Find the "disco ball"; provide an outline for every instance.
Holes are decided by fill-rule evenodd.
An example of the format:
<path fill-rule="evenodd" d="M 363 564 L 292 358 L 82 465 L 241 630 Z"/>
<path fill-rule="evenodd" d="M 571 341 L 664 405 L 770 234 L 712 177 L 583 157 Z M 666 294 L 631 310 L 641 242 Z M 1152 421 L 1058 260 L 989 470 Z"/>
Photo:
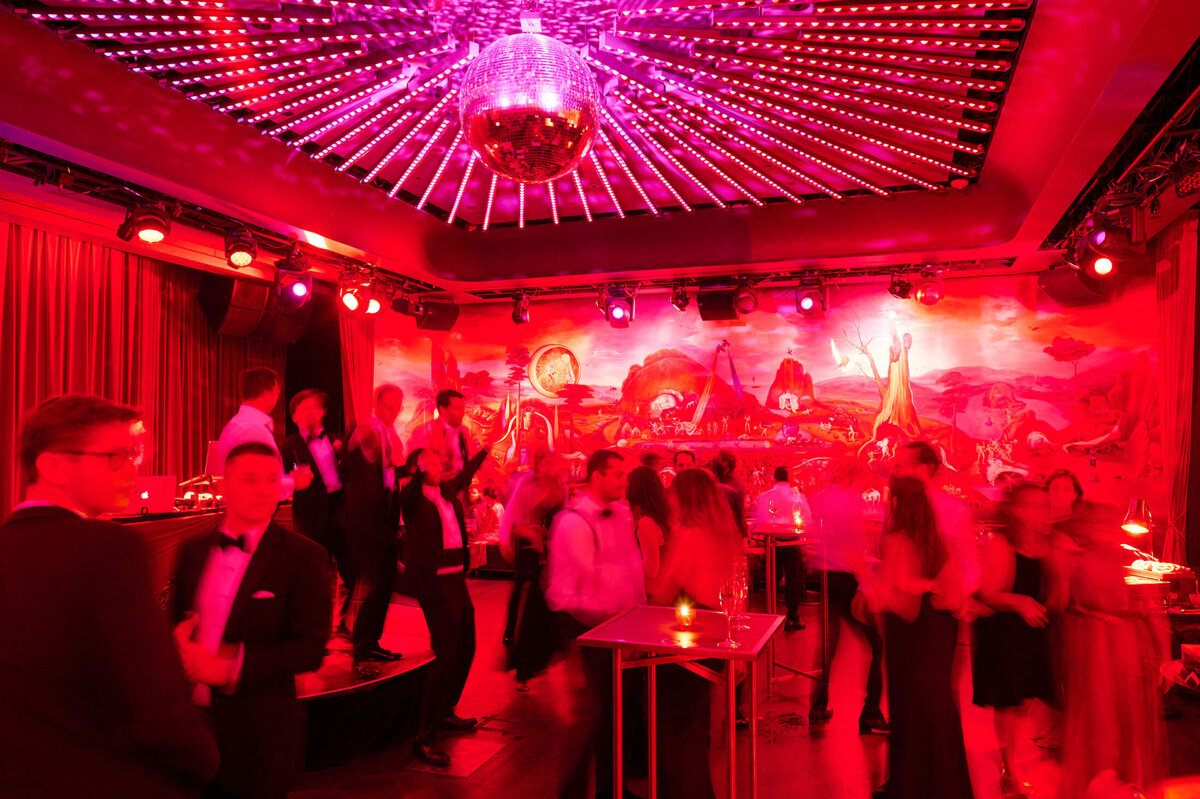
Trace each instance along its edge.
<path fill-rule="evenodd" d="M 599 126 L 600 108 L 599 92 L 592 73 L 577 52 L 553 38 L 538 33 L 522 33 L 500 38 L 485 49 L 467 69 L 460 92 L 460 123 L 469 145 L 489 169 L 498 174 L 524 183 L 542 183 L 572 172 L 588 153 Z"/>

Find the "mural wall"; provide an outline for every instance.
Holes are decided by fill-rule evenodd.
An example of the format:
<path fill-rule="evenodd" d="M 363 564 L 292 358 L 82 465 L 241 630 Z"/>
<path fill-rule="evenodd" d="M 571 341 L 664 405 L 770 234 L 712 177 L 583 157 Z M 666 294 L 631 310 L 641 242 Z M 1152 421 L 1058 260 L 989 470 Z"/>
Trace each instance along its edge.
<path fill-rule="evenodd" d="M 740 455 L 748 488 L 767 484 L 774 465 L 794 466 L 802 483 L 830 467 L 867 489 L 883 484 L 898 445 L 926 438 L 943 452 L 948 486 L 977 505 L 997 496 L 1005 481 L 1019 477 L 1038 478 L 1057 468 L 1069 468 L 1082 478 L 1087 494 L 1114 503 L 1136 495 L 1160 502 L 1163 495 L 1154 337 L 1155 303 L 1153 282 L 1133 284 L 1114 303 L 1065 309 L 1038 291 L 1034 276 L 949 281 L 946 298 L 932 308 L 891 297 L 880 284 L 830 287 L 828 312 L 816 320 L 798 314 L 792 291 L 759 292 L 759 310 L 734 322 L 702 322 L 693 306 L 679 313 L 664 295 L 639 295 L 633 325 L 623 330 L 611 328 L 590 299 L 532 302 L 530 324 L 513 325 L 508 303 L 465 306 L 453 332 L 417 331 L 411 318 L 388 314 L 377 323 L 375 382 L 397 382 L 408 397 L 401 423 L 410 429 L 433 415 L 433 397 L 439 388 L 456 387 L 466 396 L 469 423 L 479 441 L 490 444 L 494 462 L 507 472 L 529 464 L 539 449 L 573 453 L 580 462 L 598 447 L 622 446 L 644 454 L 690 449 L 703 461 L 720 448 Z"/>

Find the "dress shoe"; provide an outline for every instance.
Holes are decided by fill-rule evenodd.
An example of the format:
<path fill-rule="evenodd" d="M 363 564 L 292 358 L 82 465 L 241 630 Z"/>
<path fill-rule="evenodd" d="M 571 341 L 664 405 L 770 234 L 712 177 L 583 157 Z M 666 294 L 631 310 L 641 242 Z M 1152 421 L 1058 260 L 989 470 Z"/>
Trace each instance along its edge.
<path fill-rule="evenodd" d="M 890 727 L 887 721 L 880 715 L 878 716 L 872 715 L 870 716 L 862 716 L 859 720 L 859 731 L 860 735 L 875 733 L 890 733 Z"/>
<path fill-rule="evenodd" d="M 805 629 L 805 623 L 796 618 L 790 617 L 785 620 L 784 627 L 785 631 L 796 631 Z"/>
<path fill-rule="evenodd" d="M 474 717 L 461 717 L 452 712 L 449 716 L 444 719 L 439 725 L 439 727 L 450 730 L 463 731 L 473 729 L 479 725 L 478 719 Z"/>
<path fill-rule="evenodd" d="M 390 662 L 398 660 L 403 657 L 402 653 L 390 651 L 377 646 L 355 653 L 354 660 L 357 662 Z"/>
<path fill-rule="evenodd" d="M 809 715 L 810 724 L 826 722 L 832 719 L 833 711 L 826 705 L 816 705 L 810 708 Z"/>
<path fill-rule="evenodd" d="M 441 767 L 448 767 L 450 764 L 450 756 L 437 747 L 435 743 L 418 738 L 414 742 L 414 754 L 420 760 L 430 765 Z"/>

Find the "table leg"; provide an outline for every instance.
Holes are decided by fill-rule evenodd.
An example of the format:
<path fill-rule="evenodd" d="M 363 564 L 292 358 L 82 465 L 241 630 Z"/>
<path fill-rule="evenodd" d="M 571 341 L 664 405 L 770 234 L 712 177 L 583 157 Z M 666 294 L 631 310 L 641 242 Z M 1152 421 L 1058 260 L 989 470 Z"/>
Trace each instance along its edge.
<path fill-rule="evenodd" d="M 750 738 L 749 747 L 749 799 L 756 799 L 758 791 L 758 701 L 756 668 L 758 663 L 752 661 L 749 665 L 748 688 L 750 696 L 749 733 Z"/>
<path fill-rule="evenodd" d="M 776 556 L 774 540 L 770 535 L 764 537 L 764 548 L 766 576 L 766 612 L 770 614 L 776 613 L 777 597 L 777 587 L 775 562 Z M 774 637 L 768 642 L 767 663 L 767 697 L 773 697 L 775 653 L 775 646 Z"/>
<path fill-rule="evenodd" d="M 728 799 L 735 799 L 737 791 L 737 768 L 736 745 L 737 726 L 736 689 L 736 670 L 734 661 L 730 660 L 727 666 L 727 697 L 728 759 Z"/>
<path fill-rule="evenodd" d="M 648 704 L 647 718 L 648 718 L 649 799 L 657 799 L 657 787 L 658 767 L 656 746 L 657 736 L 657 704 L 656 700 L 657 688 L 657 666 L 652 664 L 648 666 L 647 682 Z"/>
<path fill-rule="evenodd" d="M 620 647 L 614 647 L 613 653 L 613 784 L 612 788 L 614 796 L 621 796 L 624 790 L 623 769 L 623 677 L 622 654 Z"/>

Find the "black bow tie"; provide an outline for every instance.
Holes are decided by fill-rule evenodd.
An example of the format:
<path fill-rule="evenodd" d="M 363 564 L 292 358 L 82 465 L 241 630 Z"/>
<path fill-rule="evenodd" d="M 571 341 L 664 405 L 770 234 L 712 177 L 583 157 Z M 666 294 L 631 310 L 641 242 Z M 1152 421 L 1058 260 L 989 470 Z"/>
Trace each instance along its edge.
<path fill-rule="evenodd" d="M 213 545 L 221 547 L 222 551 L 230 547 L 245 551 L 244 539 L 240 536 L 235 538 L 228 535 L 219 533 Z"/>

